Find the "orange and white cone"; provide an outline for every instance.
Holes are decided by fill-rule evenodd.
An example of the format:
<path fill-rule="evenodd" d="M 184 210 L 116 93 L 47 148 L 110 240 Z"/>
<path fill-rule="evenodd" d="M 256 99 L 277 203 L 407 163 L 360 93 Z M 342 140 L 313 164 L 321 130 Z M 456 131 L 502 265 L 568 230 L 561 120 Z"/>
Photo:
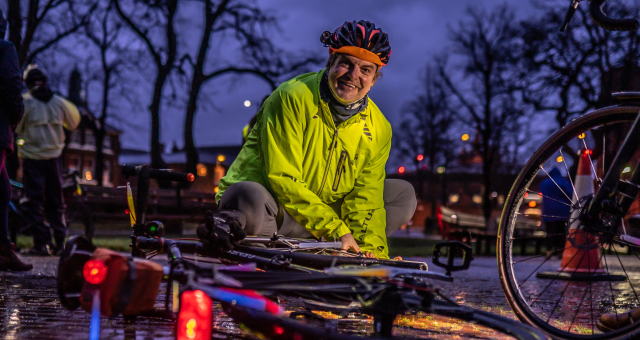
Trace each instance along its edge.
<path fill-rule="evenodd" d="M 567 238 L 560 268 L 557 270 L 568 274 L 579 273 L 601 274 L 605 273 L 602 266 L 599 248 L 592 249 L 588 250 L 575 248 Z M 589 156 L 590 150 L 582 150 L 579 161 L 577 173 L 574 181 L 575 193 L 572 198 L 572 202 L 574 206 L 579 206 L 578 200 L 583 197 L 595 194 L 591 163 Z M 580 213 L 580 209 L 575 209 L 572 213 L 570 221 L 569 232 L 569 237 L 573 238 L 578 245 L 587 245 L 597 243 L 598 241 L 597 237 L 592 235 L 587 234 L 585 240 L 585 235 L 582 231 L 582 226 L 579 220 Z"/>

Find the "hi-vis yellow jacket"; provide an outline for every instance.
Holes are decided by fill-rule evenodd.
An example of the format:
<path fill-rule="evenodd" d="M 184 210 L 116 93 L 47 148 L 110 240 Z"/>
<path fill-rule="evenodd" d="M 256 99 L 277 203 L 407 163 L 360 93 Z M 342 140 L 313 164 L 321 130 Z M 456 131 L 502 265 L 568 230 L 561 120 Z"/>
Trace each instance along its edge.
<path fill-rule="evenodd" d="M 388 258 L 387 242 L 385 232 L 386 215 L 383 199 L 385 167 L 390 152 L 392 131 L 389 123 L 370 98 L 366 110 L 335 126 L 329 107 L 320 97 L 319 86 L 323 71 L 316 73 L 307 73 L 281 84 L 268 98 L 258 113 L 257 121 L 240 153 L 221 182 L 217 196 L 218 202 L 228 186 L 241 181 L 251 181 L 259 183 L 266 187 L 289 214 L 316 237 L 339 237 L 351 232 L 363 251 L 370 251 L 380 258 Z M 341 199 L 343 204 L 334 204 Z"/>

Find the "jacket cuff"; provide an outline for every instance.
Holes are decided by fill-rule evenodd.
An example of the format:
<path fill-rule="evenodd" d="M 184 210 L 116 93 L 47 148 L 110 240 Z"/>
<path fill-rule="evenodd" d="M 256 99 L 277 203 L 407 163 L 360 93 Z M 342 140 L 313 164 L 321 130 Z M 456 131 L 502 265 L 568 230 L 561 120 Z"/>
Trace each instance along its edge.
<path fill-rule="evenodd" d="M 351 231 L 343 222 L 336 230 L 336 237 L 338 238 L 347 234 L 351 233 Z"/>

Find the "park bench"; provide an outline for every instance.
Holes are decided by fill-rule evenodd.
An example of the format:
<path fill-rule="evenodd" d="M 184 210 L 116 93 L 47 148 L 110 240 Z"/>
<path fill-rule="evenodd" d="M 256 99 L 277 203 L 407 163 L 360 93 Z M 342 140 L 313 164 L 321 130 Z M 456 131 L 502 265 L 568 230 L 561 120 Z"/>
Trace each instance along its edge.
<path fill-rule="evenodd" d="M 177 190 L 150 188 L 149 193 L 149 199 L 146 214 L 146 221 L 157 220 L 163 222 L 167 233 L 176 234 L 181 234 L 185 223 L 201 223 L 207 210 L 216 210 L 215 193 L 186 190 Z M 84 221 L 86 225 L 87 215 L 91 222 L 112 222 L 125 224 L 130 220 L 126 212 L 128 208 L 126 190 L 125 188 L 111 188 L 85 185 L 81 185 L 82 194 L 70 197 L 67 202 L 68 208 L 67 215 L 73 220 Z M 134 199 L 136 196 L 136 187 L 132 188 Z M 127 228 L 122 230 L 126 232 Z"/>
<path fill-rule="evenodd" d="M 488 231 L 484 216 L 460 212 L 441 205 L 438 209 L 438 224 L 442 235 L 444 239 L 461 241 L 470 245 L 475 241 L 475 249 L 474 251 L 476 255 L 491 255 L 492 246 L 496 244 L 497 238 L 497 232 Z M 544 239 L 543 235 L 539 235 L 535 232 L 538 228 L 537 222 L 520 215 L 517 220 L 516 230 L 518 234 L 518 241 L 521 246 L 521 252 L 523 255 L 529 244 L 533 243 L 535 248 L 536 255 L 540 253 L 542 243 L 544 243 Z M 497 226 L 500 221 L 496 221 Z"/>

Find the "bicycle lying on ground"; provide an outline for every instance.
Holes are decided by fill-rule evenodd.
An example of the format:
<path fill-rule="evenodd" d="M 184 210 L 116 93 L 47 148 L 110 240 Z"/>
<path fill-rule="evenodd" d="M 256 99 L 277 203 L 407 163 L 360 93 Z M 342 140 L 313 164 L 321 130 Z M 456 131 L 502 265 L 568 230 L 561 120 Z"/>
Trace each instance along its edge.
<path fill-rule="evenodd" d="M 145 196 L 150 178 L 179 181 L 190 180 L 190 175 L 151 169 L 147 167 L 124 167 L 124 174 L 138 176 L 137 200 L 132 206 L 132 259 L 111 251 L 94 247 L 80 236 L 69 239 L 61 256 L 58 271 L 58 291 L 61 302 L 68 309 L 82 308 L 93 313 L 92 334 L 99 323 L 99 315 L 158 316 L 177 319 L 177 339 L 210 339 L 212 331 L 212 300 L 220 303 L 225 312 L 260 338 L 279 339 L 361 339 L 398 336 L 415 338 L 433 334 L 429 329 L 397 324 L 399 315 L 428 318 L 425 313 L 458 319 L 477 328 L 485 327 L 518 339 L 543 339 L 544 335 L 538 330 L 507 318 L 457 304 L 441 294 L 432 284 L 433 280 L 453 281 L 451 276 L 428 272 L 424 262 L 374 259 L 356 255 L 336 256 L 341 244 L 311 240 L 292 239 L 275 236 L 271 238 L 248 237 L 231 250 L 224 250 L 208 241 L 174 240 L 162 238 L 162 223 L 155 221 L 144 223 Z M 434 264 L 443 266 L 449 275 L 452 271 L 467 269 L 472 259 L 470 247 L 458 242 L 438 244 L 434 251 Z M 161 281 L 166 282 L 166 298 L 162 309 L 154 308 Z M 166 253 L 168 262 L 165 266 L 143 259 Z M 282 307 L 266 297 L 279 301 L 288 299 L 283 305 L 291 312 L 286 316 Z M 463 264 L 453 263 L 456 252 L 463 252 Z M 447 261 L 439 259 L 447 249 Z"/>
<path fill-rule="evenodd" d="M 517 316 L 524 322 L 540 328 L 555 338 L 578 339 L 628 339 L 640 337 L 640 322 L 633 322 L 618 329 L 607 329 L 600 318 L 604 314 L 613 314 L 612 318 L 619 321 L 628 316 L 627 312 L 640 306 L 640 239 L 634 217 L 640 210 L 638 195 L 640 191 L 640 114 L 640 92 L 613 93 L 622 104 L 596 110 L 573 121 L 554 134 L 534 153 L 518 176 L 505 203 L 498 234 L 497 255 L 501 282 L 507 299 Z M 526 246 L 515 232 L 517 216 L 530 214 L 522 208 L 524 200 L 529 195 L 540 195 L 544 201 L 566 207 L 562 216 L 540 216 L 564 221 L 566 232 L 546 235 L 550 245 L 555 238 L 560 237 L 565 246 L 543 255 L 526 256 Z M 607 18 L 600 9 L 606 0 L 591 0 L 590 13 L 595 23 L 608 30 L 637 30 L 638 22 L 632 19 L 619 20 Z M 571 191 L 562 188 L 549 174 L 554 164 L 569 177 Z M 547 177 L 561 193 L 559 198 L 543 194 L 534 189 Z M 579 1 L 573 1 L 566 17 L 564 30 L 575 12 Z M 586 180 L 572 180 L 571 175 L 577 167 L 579 176 L 591 176 Z M 562 256 L 562 261 L 553 259 L 554 255 Z"/>

